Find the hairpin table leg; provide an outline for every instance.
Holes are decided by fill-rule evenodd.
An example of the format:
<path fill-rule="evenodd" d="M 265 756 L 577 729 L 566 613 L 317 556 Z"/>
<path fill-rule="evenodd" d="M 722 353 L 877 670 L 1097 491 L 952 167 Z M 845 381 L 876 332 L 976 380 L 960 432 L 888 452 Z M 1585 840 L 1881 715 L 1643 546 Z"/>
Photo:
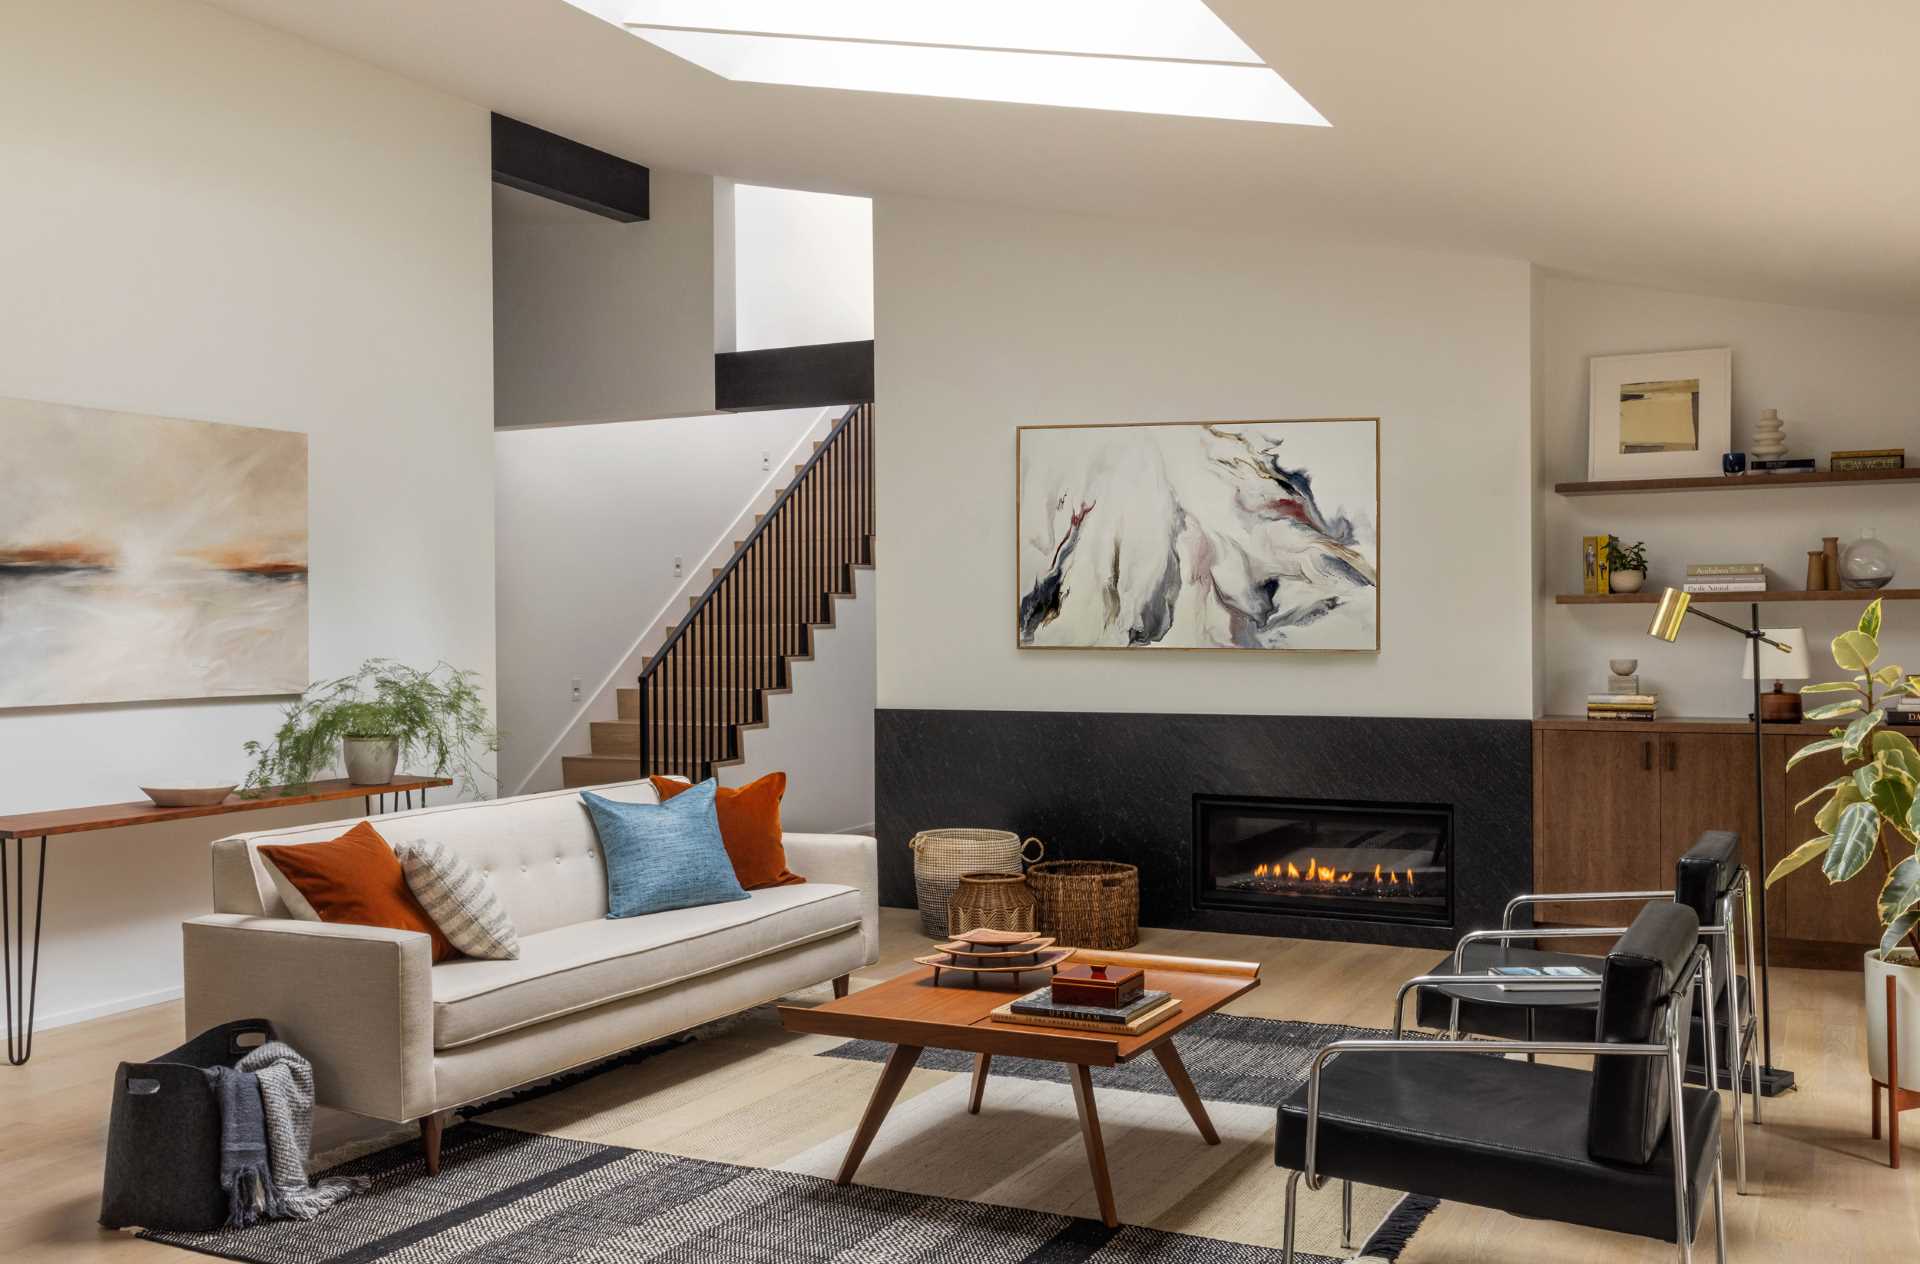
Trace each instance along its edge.
<path fill-rule="evenodd" d="M 32 950 L 29 957 L 26 942 L 27 895 L 24 861 L 27 838 L 0 839 L 0 973 L 4 973 L 5 1021 L 8 1064 L 18 1066 L 25 1064 L 31 1057 L 37 994 L 37 973 L 43 916 L 47 837 L 39 838 L 38 867 L 34 898 Z M 12 845 L 14 865 L 12 880 L 7 879 L 6 859 L 9 840 Z"/>

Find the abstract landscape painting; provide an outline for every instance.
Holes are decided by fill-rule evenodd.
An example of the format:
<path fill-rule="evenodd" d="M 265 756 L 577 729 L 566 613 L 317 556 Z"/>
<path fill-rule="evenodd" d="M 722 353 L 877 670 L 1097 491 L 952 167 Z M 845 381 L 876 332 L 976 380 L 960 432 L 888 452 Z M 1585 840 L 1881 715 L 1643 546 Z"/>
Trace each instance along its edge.
<path fill-rule="evenodd" d="M 307 439 L 301 433 L 0 399 L 0 699 L 0 708 L 298 693 L 308 681 Z"/>
<path fill-rule="evenodd" d="M 1379 648 L 1378 419 L 1021 427 L 1018 438 L 1017 644 L 1026 648 L 1129 648 L 1375 651 Z"/>

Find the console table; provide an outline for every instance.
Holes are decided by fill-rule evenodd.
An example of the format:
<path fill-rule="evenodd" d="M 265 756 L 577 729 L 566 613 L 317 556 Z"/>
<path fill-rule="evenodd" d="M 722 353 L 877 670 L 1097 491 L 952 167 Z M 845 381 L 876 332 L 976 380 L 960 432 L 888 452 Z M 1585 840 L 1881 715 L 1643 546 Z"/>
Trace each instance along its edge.
<path fill-rule="evenodd" d="M 400 776 L 382 785 L 356 785 L 342 778 L 319 781 L 300 787 L 268 787 L 246 798 L 231 795 L 220 803 L 190 807 L 166 808 L 144 801 L 0 816 L 0 974 L 4 974 L 5 1023 L 8 1064 L 19 1067 L 29 1060 L 32 1050 L 48 839 L 55 836 L 358 798 L 370 816 L 378 798 L 381 811 L 413 806 L 416 792 L 423 807 L 428 789 L 452 785 L 450 778 Z M 37 875 L 32 902 L 31 956 L 26 935 L 28 895 L 24 861 L 29 839 L 38 838 Z"/>

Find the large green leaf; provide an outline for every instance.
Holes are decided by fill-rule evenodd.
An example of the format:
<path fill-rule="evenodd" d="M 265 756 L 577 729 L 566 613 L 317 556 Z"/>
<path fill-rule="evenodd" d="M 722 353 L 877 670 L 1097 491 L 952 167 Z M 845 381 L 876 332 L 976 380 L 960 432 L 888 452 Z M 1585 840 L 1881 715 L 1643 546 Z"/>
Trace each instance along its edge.
<path fill-rule="evenodd" d="M 1881 632 L 1883 598 L 1876 597 L 1863 612 L 1858 624 L 1858 631 L 1877 640 Z"/>
<path fill-rule="evenodd" d="M 1801 687 L 1799 691 L 1802 695 L 1813 693 L 1839 692 L 1844 691 L 1857 693 L 1860 689 L 1860 685 L 1842 681 L 1827 681 Z"/>
<path fill-rule="evenodd" d="M 1886 729 L 1873 734 L 1872 747 L 1877 754 L 1889 754 L 1897 752 L 1901 758 L 1897 761 L 1911 769 L 1920 768 L 1920 750 L 1906 734 L 1890 729 Z"/>
<path fill-rule="evenodd" d="M 1900 946 L 1902 942 L 1920 923 L 1920 909 L 1911 909 L 1886 926 L 1880 945 L 1880 950 L 1883 957 L 1890 953 Z"/>
<path fill-rule="evenodd" d="M 1806 713 L 1805 720 L 1812 721 L 1834 719 L 1862 711 L 1865 704 L 1859 697 L 1855 697 L 1820 707 Z"/>
<path fill-rule="evenodd" d="M 1842 738 L 1843 753 L 1848 760 L 1857 760 L 1864 757 L 1865 745 L 1873 730 L 1884 722 L 1886 712 L 1876 709 L 1852 721 L 1847 727 Z"/>
<path fill-rule="evenodd" d="M 1827 851 L 1823 864 L 1823 871 L 1833 883 L 1845 881 L 1857 875 L 1866 865 L 1873 854 L 1879 837 L 1881 820 L 1878 810 L 1871 803 L 1857 802 L 1847 806 L 1841 813 L 1833 834 L 1833 844 Z"/>
<path fill-rule="evenodd" d="M 1846 670 L 1861 671 L 1871 671 L 1879 653 L 1879 647 L 1875 636 L 1857 630 L 1845 632 L 1832 640 L 1831 647 L 1832 655 L 1837 665 Z"/>
<path fill-rule="evenodd" d="M 1894 920 L 1914 906 L 1920 899 L 1920 858 L 1909 856 L 1892 869 L 1881 889 L 1878 899 L 1879 919 L 1883 925 Z"/>
<path fill-rule="evenodd" d="M 1901 668 L 1896 665 L 1886 665 L 1874 672 L 1872 678 L 1878 683 L 1884 686 L 1891 686 L 1897 683 L 1901 678 L 1903 673 Z"/>
<path fill-rule="evenodd" d="M 1864 799 L 1856 781 L 1850 775 L 1843 784 L 1837 788 L 1832 798 L 1816 813 L 1815 826 L 1824 834 L 1832 834 L 1837 826 L 1841 813 L 1848 807 Z"/>
<path fill-rule="evenodd" d="M 1906 821 L 1912 813 L 1915 797 L 1912 786 L 1904 783 L 1896 776 L 1882 776 L 1876 782 L 1869 799 L 1885 821 L 1892 823 Z"/>
<path fill-rule="evenodd" d="M 1920 837 L 1920 798 L 1917 798 L 1914 804 L 1909 810 L 1906 818 L 1907 830 L 1909 837 Z"/>
<path fill-rule="evenodd" d="M 1803 844 L 1777 863 L 1767 877 L 1765 885 L 1770 887 L 1780 879 L 1825 853 L 1833 842 L 1832 837 L 1823 835 Z"/>
<path fill-rule="evenodd" d="M 1825 752 L 1842 748 L 1844 743 L 1841 737 L 1831 737 L 1816 740 L 1802 747 L 1790 756 L 1786 766 L 1789 770 L 1806 759 Z"/>
<path fill-rule="evenodd" d="M 1794 806 L 1794 811 L 1797 812 L 1818 798 L 1844 785 L 1851 784 L 1852 779 L 1850 774 L 1845 774 L 1829 782 L 1807 796 Z"/>

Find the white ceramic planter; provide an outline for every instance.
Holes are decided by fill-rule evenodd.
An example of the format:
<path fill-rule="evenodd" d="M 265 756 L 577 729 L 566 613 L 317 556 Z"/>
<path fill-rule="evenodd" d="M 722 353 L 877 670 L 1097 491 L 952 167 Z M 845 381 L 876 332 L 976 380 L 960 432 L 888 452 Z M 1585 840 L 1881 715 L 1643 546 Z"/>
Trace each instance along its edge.
<path fill-rule="evenodd" d="M 1882 961 L 1877 950 L 1869 950 L 1864 957 L 1864 985 L 1867 1026 L 1867 1051 L 1871 1077 L 1887 1084 L 1887 1000 L 1886 979 L 1895 978 L 1898 1015 L 1898 1039 L 1902 1088 L 1920 1088 L 1920 967 Z"/>
<path fill-rule="evenodd" d="M 344 760 L 349 780 L 354 785 L 383 785 L 392 781 L 397 764 L 399 743 L 393 738 L 348 737 L 343 739 Z"/>
<path fill-rule="evenodd" d="M 1646 576 L 1643 570 L 1610 571 L 1609 578 L 1609 591 L 1617 593 L 1632 593 L 1640 591 L 1644 584 Z"/>

